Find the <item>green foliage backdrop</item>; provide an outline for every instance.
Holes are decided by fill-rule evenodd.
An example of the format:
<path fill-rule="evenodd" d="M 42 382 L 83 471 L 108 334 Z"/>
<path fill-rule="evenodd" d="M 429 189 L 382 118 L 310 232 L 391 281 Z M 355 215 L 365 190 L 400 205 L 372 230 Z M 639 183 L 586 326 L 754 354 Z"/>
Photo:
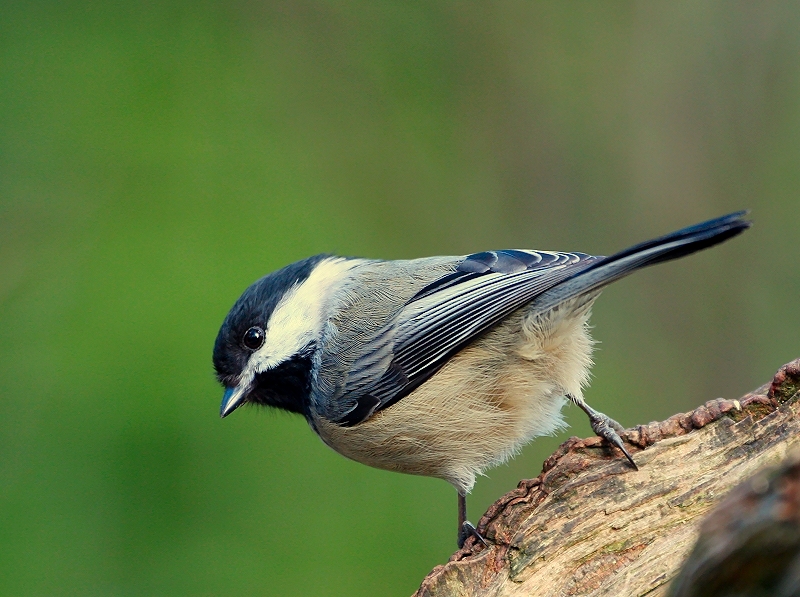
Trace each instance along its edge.
<path fill-rule="evenodd" d="M 798 356 L 800 124 L 800 7 L 795 3 L 765 2 L 208 2 L 31 2 L 0 3 L 0 592 L 4 595 L 406 595 L 455 548 L 455 493 L 443 482 L 367 469 L 330 452 L 297 417 L 245 408 L 222 422 L 217 415 L 221 392 L 213 378 L 209 354 L 218 326 L 238 294 L 254 279 L 291 261 L 320 252 L 394 258 L 520 247 L 608 253 L 684 225 L 749 206 L 756 228 L 722 247 L 636 275 L 610 288 L 597 304 L 594 321 L 599 347 L 589 402 L 628 425 L 660 419 L 717 396 L 736 397 L 768 378 L 781 363 Z M 512 463 L 481 479 L 470 501 L 472 519 L 521 478 L 538 475 L 541 461 L 570 434 L 591 434 L 583 415 L 567 408 L 571 430 L 533 443 Z"/>

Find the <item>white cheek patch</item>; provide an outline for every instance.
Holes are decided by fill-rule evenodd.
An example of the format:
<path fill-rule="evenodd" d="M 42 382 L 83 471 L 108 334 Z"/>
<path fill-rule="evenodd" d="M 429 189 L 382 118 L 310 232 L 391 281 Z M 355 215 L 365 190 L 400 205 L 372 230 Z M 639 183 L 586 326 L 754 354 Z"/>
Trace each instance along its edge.
<path fill-rule="evenodd" d="M 289 359 L 310 343 L 319 338 L 322 328 L 325 302 L 330 293 L 351 269 L 363 261 L 361 260 L 331 258 L 318 264 L 306 280 L 290 289 L 276 306 L 268 322 L 265 341 L 261 348 L 251 356 L 242 374 L 242 381 L 250 382 L 256 373 L 270 369 Z"/>

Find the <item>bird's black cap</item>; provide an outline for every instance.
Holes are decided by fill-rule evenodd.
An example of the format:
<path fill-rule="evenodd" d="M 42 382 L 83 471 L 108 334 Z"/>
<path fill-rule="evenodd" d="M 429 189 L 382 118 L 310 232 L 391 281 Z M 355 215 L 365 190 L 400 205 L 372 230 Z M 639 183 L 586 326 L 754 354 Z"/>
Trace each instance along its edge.
<path fill-rule="evenodd" d="M 307 279 L 314 268 L 327 255 L 317 255 L 291 264 L 260 279 L 247 288 L 233 306 L 223 322 L 216 339 L 213 352 L 213 362 L 218 380 L 225 386 L 235 386 L 240 375 L 245 367 L 252 352 L 245 347 L 242 342 L 244 334 L 249 328 L 256 326 L 266 329 L 269 320 L 276 306 L 288 290 Z"/>

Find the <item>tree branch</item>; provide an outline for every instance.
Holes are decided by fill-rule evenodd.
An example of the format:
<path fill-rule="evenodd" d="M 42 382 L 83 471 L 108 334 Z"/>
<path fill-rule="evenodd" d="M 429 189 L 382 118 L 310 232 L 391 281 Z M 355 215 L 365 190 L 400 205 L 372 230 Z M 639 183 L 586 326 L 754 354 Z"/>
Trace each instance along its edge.
<path fill-rule="evenodd" d="M 627 430 L 624 438 L 641 470 L 635 472 L 620 455 L 597 438 L 567 440 L 546 462 L 539 478 L 521 481 L 517 488 L 493 504 L 479 522 L 478 529 L 489 541 L 488 549 L 471 539 L 443 566 L 436 567 L 423 582 L 415 597 L 466 596 L 499 596 L 632 595 L 662 596 L 697 540 L 699 526 L 705 515 L 736 485 L 766 466 L 780 463 L 792 449 L 800 446 L 800 359 L 781 367 L 772 382 L 738 400 L 713 400 L 691 412 Z"/>

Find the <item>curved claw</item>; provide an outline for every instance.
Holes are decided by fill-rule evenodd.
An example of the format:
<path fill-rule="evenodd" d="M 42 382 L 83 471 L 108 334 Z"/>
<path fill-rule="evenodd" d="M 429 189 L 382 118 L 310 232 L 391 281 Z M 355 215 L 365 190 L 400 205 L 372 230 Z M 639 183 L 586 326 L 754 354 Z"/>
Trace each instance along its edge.
<path fill-rule="evenodd" d="M 596 434 L 618 448 L 625 456 L 635 470 L 639 470 L 638 467 L 619 436 L 618 429 L 622 432 L 622 427 L 614 420 L 601 413 L 595 413 L 594 416 L 590 416 L 591 427 Z"/>
<path fill-rule="evenodd" d="M 466 540 L 469 536 L 473 536 L 478 541 L 483 544 L 484 547 L 489 547 L 487 542 L 472 523 L 468 521 L 464 521 L 459 531 L 458 542 L 458 548 L 460 549 L 463 547 Z"/>

